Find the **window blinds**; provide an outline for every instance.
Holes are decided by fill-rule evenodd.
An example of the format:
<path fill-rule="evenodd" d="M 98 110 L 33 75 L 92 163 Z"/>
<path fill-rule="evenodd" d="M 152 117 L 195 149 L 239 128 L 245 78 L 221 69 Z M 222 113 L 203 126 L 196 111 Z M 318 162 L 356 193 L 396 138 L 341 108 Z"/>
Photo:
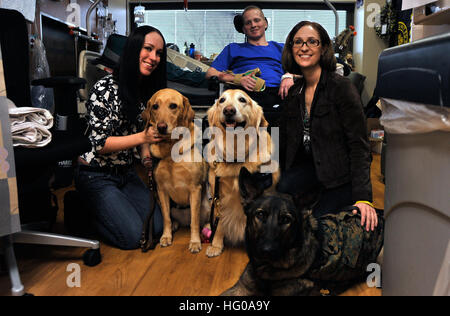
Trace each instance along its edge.
<path fill-rule="evenodd" d="M 185 41 L 189 47 L 192 42 L 195 46 L 195 49 L 199 51 L 206 57 L 220 53 L 225 46 L 232 42 L 244 42 L 245 36 L 235 30 L 233 22 L 234 16 L 243 11 L 233 10 L 191 10 L 187 11 L 181 10 L 146 10 L 145 15 L 144 24 L 151 25 L 159 29 L 165 37 L 166 43 L 175 43 L 183 54 Z M 289 31 L 299 22 L 303 20 L 308 20 L 320 23 L 327 31 L 331 38 L 335 37 L 334 30 L 335 18 L 333 12 L 329 10 L 273 10 L 263 10 L 265 15 L 269 22 L 269 27 L 266 32 L 266 39 L 284 43 Z M 339 19 L 339 32 L 346 28 L 346 11 L 338 11 Z"/>

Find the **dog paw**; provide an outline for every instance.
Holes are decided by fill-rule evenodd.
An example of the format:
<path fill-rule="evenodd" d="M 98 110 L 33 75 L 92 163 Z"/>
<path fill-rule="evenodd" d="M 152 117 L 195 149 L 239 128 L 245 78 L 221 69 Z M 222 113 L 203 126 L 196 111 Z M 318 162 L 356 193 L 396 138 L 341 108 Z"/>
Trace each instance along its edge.
<path fill-rule="evenodd" d="M 170 236 L 162 236 L 160 239 L 160 243 L 161 247 L 166 247 L 172 245 L 172 237 Z"/>
<path fill-rule="evenodd" d="M 195 242 L 191 241 L 189 244 L 189 249 L 191 253 L 199 253 L 201 250 L 202 249 L 201 242 Z"/>
<path fill-rule="evenodd" d="M 206 251 L 206 255 L 211 258 L 219 256 L 222 252 L 223 251 L 223 247 L 219 247 L 209 246 L 208 247 Z"/>

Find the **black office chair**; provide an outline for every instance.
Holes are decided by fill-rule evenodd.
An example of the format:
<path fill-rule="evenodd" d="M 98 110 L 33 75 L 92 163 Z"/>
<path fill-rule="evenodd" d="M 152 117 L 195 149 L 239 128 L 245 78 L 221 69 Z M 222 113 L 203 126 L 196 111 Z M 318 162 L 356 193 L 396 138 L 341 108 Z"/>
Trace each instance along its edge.
<path fill-rule="evenodd" d="M 84 79 L 73 77 L 54 77 L 35 81 L 32 84 L 54 88 L 55 104 L 55 126 L 52 131 L 52 142 L 43 148 L 30 148 L 16 147 L 14 151 L 20 212 L 22 224 L 24 223 L 22 216 L 29 216 L 30 222 L 35 219 L 54 220 L 55 214 L 40 216 L 42 212 L 47 214 L 50 196 L 49 180 L 59 161 L 71 160 L 91 149 L 91 145 L 87 137 L 82 135 L 82 125 L 77 112 L 77 102 L 76 93 L 85 83 Z M 7 97 L 18 107 L 31 106 L 29 66 L 29 38 L 25 19 L 19 12 L 12 10 L 0 9 L 0 40 Z M 13 235 L 14 243 L 25 243 L 80 247 L 91 248 L 83 255 L 84 263 L 89 266 L 94 266 L 101 262 L 99 241 L 91 240 L 37 231 L 29 231 L 22 227 L 22 231 Z M 22 214 L 22 211 L 31 210 L 33 214 Z M 40 190 L 41 194 L 33 194 L 35 190 Z"/>
<path fill-rule="evenodd" d="M 357 89 L 360 95 L 361 95 L 364 88 L 364 82 L 366 78 L 367 77 L 357 72 L 352 71 L 348 76 L 349 80 L 350 79 Z"/>

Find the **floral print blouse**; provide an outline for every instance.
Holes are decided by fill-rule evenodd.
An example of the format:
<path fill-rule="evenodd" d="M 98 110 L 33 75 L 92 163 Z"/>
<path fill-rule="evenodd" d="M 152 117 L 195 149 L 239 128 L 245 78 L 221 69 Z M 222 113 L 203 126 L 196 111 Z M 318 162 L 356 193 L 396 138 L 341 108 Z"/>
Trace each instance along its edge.
<path fill-rule="evenodd" d="M 138 127 L 127 119 L 122 107 L 122 102 L 119 98 L 119 90 L 117 82 L 111 74 L 99 80 L 94 86 L 91 91 L 89 99 L 86 103 L 88 123 L 88 136 L 92 145 L 92 150 L 80 156 L 92 167 L 109 167 L 121 165 L 131 165 L 133 162 L 133 157 L 137 155 L 136 148 L 105 154 L 98 153 L 105 145 L 106 139 L 111 136 L 124 136 L 134 134 L 138 132 Z M 142 127 L 142 118 L 140 114 L 138 117 L 138 124 Z M 141 112 L 145 109 L 144 104 L 140 103 L 140 108 Z"/>

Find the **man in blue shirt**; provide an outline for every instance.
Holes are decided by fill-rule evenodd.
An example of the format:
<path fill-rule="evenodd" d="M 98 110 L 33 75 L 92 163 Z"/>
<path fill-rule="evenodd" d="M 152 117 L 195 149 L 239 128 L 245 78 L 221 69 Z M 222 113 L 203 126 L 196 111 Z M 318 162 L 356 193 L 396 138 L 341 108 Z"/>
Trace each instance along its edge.
<path fill-rule="evenodd" d="M 259 68 L 261 72 L 260 78 L 264 79 L 267 87 L 280 87 L 281 77 L 284 73 L 280 62 L 283 48 L 284 45 L 273 41 L 271 41 L 264 45 L 259 46 L 248 43 L 232 43 L 226 46 L 218 57 L 214 61 L 211 66 L 214 70 L 221 71 L 232 70 L 234 74 L 241 74 L 253 69 Z M 253 85 L 250 84 L 256 80 L 252 80 L 244 81 L 242 84 L 247 90 L 252 91 Z M 252 76 L 247 77 L 252 78 Z"/>
<path fill-rule="evenodd" d="M 284 44 L 266 40 L 265 32 L 268 26 L 267 21 L 261 9 L 255 6 L 248 6 L 242 14 L 243 22 L 242 32 L 247 36 L 247 43 L 232 43 L 226 46 L 220 54 L 214 61 L 206 74 L 206 78 L 217 76 L 221 82 L 232 82 L 245 89 L 249 96 L 259 103 L 263 108 L 266 115 L 269 112 L 278 112 L 279 108 L 274 108 L 274 105 L 281 106 L 282 101 L 287 95 L 289 89 L 293 84 L 293 76 L 289 74 L 283 75 L 284 73 L 281 62 L 281 58 Z M 254 92 L 257 81 L 253 72 L 236 79 L 236 74 L 242 74 L 257 68 L 261 70 L 260 78 L 265 80 L 266 89 L 260 92 Z M 273 127 L 275 122 L 275 118 L 266 117 Z M 231 70 L 234 74 L 225 73 L 226 70 Z"/>

